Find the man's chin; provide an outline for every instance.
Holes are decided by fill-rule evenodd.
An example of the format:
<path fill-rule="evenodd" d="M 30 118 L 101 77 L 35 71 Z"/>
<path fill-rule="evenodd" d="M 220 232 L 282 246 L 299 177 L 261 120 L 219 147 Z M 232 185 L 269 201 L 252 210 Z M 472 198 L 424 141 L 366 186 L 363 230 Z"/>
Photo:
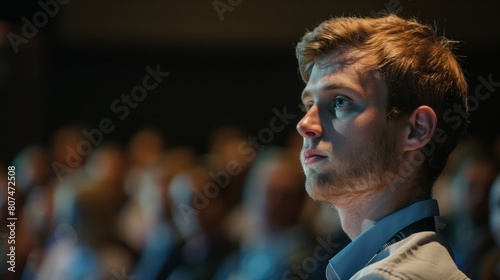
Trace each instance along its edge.
<path fill-rule="evenodd" d="M 328 199 L 329 195 L 328 195 L 331 191 L 332 186 L 323 182 L 320 183 L 315 177 L 318 177 L 316 176 L 309 176 L 311 177 L 307 177 L 305 187 L 306 187 L 306 191 L 311 198 L 316 201 L 324 202 L 328 202 Z"/>
<path fill-rule="evenodd" d="M 322 177 L 326 176 L 323 174 L 328 174 L 328 171 L 322 169 L 321 166 L 317 165 L 310 165 L 308 166 L 303 166 L 303 170 L 305 175 L 306 175 L 306 178 L 313 180 L 318 180 L 318 177 Z"/>
<path fill-rule="evenodd" d="M 353 195 L 350 188 L 350 184 L 338 176 L 325 176 L 324 173 L 314 173 L 306 177 L 306 181 L 305 185 L 308 195 L 315 201 L 327 203 L 332 205 L 336 205 L 340 201 Z"/>

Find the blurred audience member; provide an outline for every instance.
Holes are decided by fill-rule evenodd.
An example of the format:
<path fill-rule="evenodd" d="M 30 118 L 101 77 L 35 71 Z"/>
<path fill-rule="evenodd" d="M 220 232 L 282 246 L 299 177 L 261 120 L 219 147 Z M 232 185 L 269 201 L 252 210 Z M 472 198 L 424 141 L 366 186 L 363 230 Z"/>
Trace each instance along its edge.
<path fill-rule="evenodd" d="M 118 214 L 121 212 L 128 199 L 125 193 L 124 187 L 125 165 L 125 155 L 120 145 L 116 143 L 104 143 L 90 156 L 85 165 L 85 169 L 90 179 L 89 187 L 77 193 L 76 201 L 78 234 L 82 241 L 86 243 L 93 252 L 95 252 L 104 272 L 104 279 L 112 279 L 111 271 L 115 270 L 119 270 L 123 267 L 131 267 L 136 258 L 135 251 L 130 248 L 121 238 L 118 232 L 117 221 Z"/>
<path fill-rule="evenodd" d="M 30 243 L 20 245 L 18 237 L 21 233 L 22 228 L 19 226 L 19 222 L 16 222 L 15 235 L 12 235 L 10 226 L 8 227 L 9 222 L 6 218 L 13 217 L 19 218 L 23 216 L 20 215 L 21 207 L 25 198 L 21 189 L 16 183 L 17 176 L 12 176 L 8 174 L 9 170 L 8 167 L 13 165 L 6 165 L 2 162 L 0 162 L 0 186 L 2 191 L 0 193 L 0 201 L 2 225 L 0 240 L 1 240 L 0 253 L 1 253 L 0 260 L 0 279 L 9 280 L 15 280 L 19 279 L 20 274 L 20 269 L 23 267 L 26 260 L 26 251 L 29 247 Z M 15 256 L 15 263 L 14 272 L 7 269 L 13 266 L 9 263 L 12 253 L 10 249 L 11 245 L 16 247 Z M 16 237 L 16 244 L 11 243 L 11 236 Z M 8 206 L 14 206 L 15 208 L 12 213 Z"/>
<path fill-rule="evenodd" d="M 74 218 L 74 201 L 77 192 L 89 186 L 89 178 L 83 167 L 88 157 L 95 148 L 91 142 L 86 138 L 83 132 L 87 127 L 81 124 L 71 124 L 57 130 L 52 136 L 50 150 L 52 158 L 51 167 L 55 174 L 55 177 L 50 184 L 55 184 L 53 204 L 48 206 L 52 208 L 53 221 L 54 227 L 62 223 L 70 223 Z"/>
<path fill-rule="evenodd" d="M 455 210 L 457 206 L 455 200 L 457 197 L 455 188 L 452 182 L 454 178 L 453 177 L 459 172 L 458 170 L 466 156 L 466 155 L 470 154 L 473 147 L 477 147 L 478 145 L 474 139 L 470 138 L 463 138 L 458 144 L 456 148 L 452 151 L 445 166 L 443 171 L 434 184 L 432 195 L 439 203 L 439 211 L 442 216 L 452 219 L 456 215 Z M 449 234 L 451 231 L 452 225 L 448 225 L 443 232 Z"/>
<path fill-rule="evenodd" d="M 284 149 L 276 147 L 269 147 L 260 153 L 251 169 L 247 179 L 242 207 L 239 211 L 233 212 L 232 216 L 228 221 L 227 227 L 241 230 L 236 235 L 241 243 L 239 251 L 227 258 L 218 271 L 215 279 L 282 279 L 284 273 L 295 264 L 301 264 L 304 258 L 312 255 L 312 247 L 314 239 L 310 228 L 300 219 L 306 202 L 306 195 L 304 185 L 304 176 L 301 170 L 299 161 Z"/>
<path fill-rule="evenodd" d="M 162 203 L 160 190 L 155 183 L 154 174 L 154 168 L 164 150 L 166 145 L 164 136 L 160 130 L 148 127 L 139 130 L 134 133 L 128 143 L 126 148 L 127 158 L 125 184 L 125 191 L 130 199 L 118 219 L 120 224 L 122 237 L 138 254 L 145 244 L 147 232 L 158 222 Z"/>
<path fill-rule="evenodd" d="M 468 141 L 461 144 L 466 146 L 459 146 L 459 151 L 461 153 L 453 158 L 456 162 L 451 179 L 454 207 L 450 229 L 446 233 L 448 234 L 455 260 L 459 269 L 472 279 L 478 279 L 478 271 L 484 259 L 485 254 L 494 244 L 492 237 L 489 230 L 488 219 L 488 196 L 490 189 L 499 169 L 498 163 L 490 149 L 483 144 L 476 141 Z"/>
<path fill-rule="evenodd" d="M 78 189 L 85 186 L 86 176 L 82 168 L 87 157 L 92 151 L 92 146 L 86 145 L 82 131 L 86 126 L 79 124 L 71 124 L 57 129 L 51 136 L 49 147 L 47 151 L 35 144 L 36 150 L 38 168 L 27 168 L 27 173 L 39 174 L 30 178 L 25 178 L 26 184 L 37 184 L 31 187 L 25 205 L 22 209 L 22 219 L 19 224 L 21 234 L 17 237 L 26 249 L 26 253 L 20 248 L 20 255 L 27 253 L 27 258 L 25 266 L 19 267 L 22 272 L 22 279 L 33 279 L 45 257 L 48 248 L 55 237 L 55 232 L 59 225 L 69 222 L 73 217 L 74 192 Z"/>
<path fill-rule="evenodd" d="M 212 157 L 213 167 L 213 177 L 216 177 L 226 190 L 229 208 L 233 208 L 241 202 L 244 182 L 251 164 L 259 150 L 264 147 L 255 143 L 253 147 L 249 142 L 248 137 L 243 129 L 237 126 L 229 125 L 217 127 L 211 134 L 209 140 L 207 157 Z M 231 174 L 228 169 L 235 170 Z"/>
<path fill-rule="evenodd" d="M 174 147 L 163 153 L 157 165 L 154 169 L 154 174 L 155 184 L 160 191 L 162 200 L 162 206 L 159 220 L 146 234 L 146 239 L 145 244 L 140 253 L 138 261 L 134 268 L 132 275 L 138 279 L 158 279 L 170 272 L 170 267 L 163 265 L 175 263 L 174 259 L 179 257 L 179 251 L 183 243 L 183 237 L 176 226 L 173 217 L 173 204 L 170 189 L 170 184 L 172 180 L 178 173 L 183 172 L 192 166 L 196 158 L 196 154 L 191 148 L 185 147 Z"/>
<path fill-rule="evenodd" d="M 16 184 L 18 184 L 21 191 L 27 196 L 31 190 L 37 187 L 43 186 L 47 184 L 52 174 L 50 168 L 50 157 L 47 150 L 39 144 L 32 144 L 20 151 L 13 159 L 12 163 L 16 168 L 17 180 Z"/>
<path fill-rule="evenodd" d="M 172 197 L 173 217 L 176 225 L 183 237 L 183 240 L 175 251 L 178 256 L 169 258 L 167 262 L 163 264 L 162 271 L 158 279 L 167 279 L 171 280 L 182 279 L 212 279 L 215 271 L 226 257 L 235 250 L 236 246 L 228 237 L 224 230 L 223 223 L 230 206 L 228 199 L 228 192 L 214 181 L 209 174 L 214 170 L 213 158 L 201 156 L 197 161 L 195 165 L 175 176 L 172 181 L 170 188 Z"/>
<path fill-rule="evenodd" d="M 70 220 L 59 223 L 55 230 L 53 239 L 47 248 L 47 252 L 34 279 L 110 279 L 112 270 L 131 266 L 133 255 L 127 247 L 123 245 L 116 232 L 116 217 L 124 203 L 126 199 L 123 186 L 124 168 L 124 155 L 119 145 L 112 143 L 104 143 L 95 149 L 85 162 L 83 170 L 87 178 L 86 186 L 74 191 L 71 203 L 72 212 Z"/>
<path fill-rule="evenodd" d="M 148 168 L 156 164 L 162 152 L 166 147 L 166 140 L 164 135 L 159 129 L 152 127 L 146 127 L 138 130 L 132 135 L 128 142 L 127 148 L 128 164 L 128 169 L 139 169 Z"/>
<path fill-rule="evenodd" d="M 49 246 L 45 249 L 44 255 L 34 275 L 23 274 L 23 280 L 28 279 L 38 280 L 55 279 L 80 280 L 81 279 L 103 279 L 104 272 L 102 268 L 96 253 L 92 250 L 88 244 L 79 238 L 78 228 L 73 224 L 61 223 L 58 224 L 54 233 L 53 240 Z"/>
<path fill-rule="evenodd" d="M 45 148 L 38 144 L 34 144 L 26 147 L 16 154 L 11 164 L 15 169 L 14 184 L 9 186 L 16 188 L 15 195 L 15 216 L 19 217 L 16 228 L 16 272 L 6 276 L 6 278 L 15 275 L 18 280 L 33 249 L 37 248 L 47 236 L 47 232 L 43 228 L 43 222 L 48 221 L 43 218 L 45 208 L 39 206 L 41 201 L 33 201 L 33 198 L 37 197 L 39 192 L 43 192 L 50 178 L 50 172 L 49 157 Z M 32 219 L 35 216 L 41 219 Z"/>
<path fill-rule="evenodd" d="M 500 279 L 500 172 L 496 178 L 490 191 L 489 202 L 489 224 L 490 230 L 496 245 L 491 248 L 486 255 L 482 264 L 478 280 L 496 280 Z"/>

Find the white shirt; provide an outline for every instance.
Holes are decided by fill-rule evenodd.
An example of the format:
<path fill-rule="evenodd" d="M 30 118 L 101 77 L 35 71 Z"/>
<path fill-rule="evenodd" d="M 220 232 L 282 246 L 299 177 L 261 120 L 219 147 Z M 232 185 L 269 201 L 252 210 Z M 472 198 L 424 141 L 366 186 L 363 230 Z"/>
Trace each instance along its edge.
<path fill-rule="evenodd" d="M 400 241 L 389 246 L 374 257 L 370 263 L 349 279 L 426 279 L 447 280 L 470 279 L 458 269 L 447 248 L 447 242 L 441 234 L 434 232 L 426 231 L 415 233 Z"/>

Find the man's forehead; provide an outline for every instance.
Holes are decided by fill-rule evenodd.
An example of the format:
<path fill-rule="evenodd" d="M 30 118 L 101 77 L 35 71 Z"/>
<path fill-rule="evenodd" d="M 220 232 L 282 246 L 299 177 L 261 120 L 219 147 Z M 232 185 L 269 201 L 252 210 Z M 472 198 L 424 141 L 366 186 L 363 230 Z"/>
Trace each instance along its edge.
<path fill-rule="evenodd" d="M 344 61 L 340 61 L 328 59 L 323 59 L 318 61 L 317 61 L 312 70 L 312 72 L 318 72 L 324 74 L 328 73 L 332 73 L 338 71 L 342 68 L 346 66 L 348 64 Z M 313 73 L 311 73 L 311 76 L 314 76 Z"/>
<path fill-rule="evenodd" d="M 335 72 L 340 71 L 344 68 L 357 62 L 363 59 L 364 57 L 360 51 L 351 49 L 338 49 L 325 53 L 324 55 L 317 58 L 311 72 L 310 78 L 313 78 L 313 76 L 323 76 L 323 75 Z"/>
<path fill-rule="evenodd" d="M 329 67 L 333 65 L 340 65 L 351 64 L 365 56 L 364 53 L 359 50 L 351 48 L 339 48 L 325 53 L 324 55 L 320 56 L 316 59 L 316 63 L 320 68 L 325 67 Z"/>
<path fill-rule="evenodd" d="M 334 51 L 324 55 L 323 57 L 319 57 L 312 68 L 310 77 L 307 83 L 306 88 L 316 87 L 324 83 L 328 83 L 329 77 L 333 74 L 341 72 L 347 67 L 354 64 L 357 60 L 357 57 L 352 55 L 351 52 L 341 51 Z"/>
<path fill-rule="evenodd" d="M 313 67 L 308 81 L 302 93 L 302 99 L 312 94 L 310 93 L 325 90 L 332 90 L 338 88 L 348 88 L 354 90 L 359 93 L 370 92 L 374 89 L 378 89 L 383 91 L 387 90 L 385 84 L 376 73 L 377 72 L 373 66 L 373 58 L 358 50 L 350 49 L 342 49 L 326 53 L 323 57 L 319 57 L 316 61 Z"/>

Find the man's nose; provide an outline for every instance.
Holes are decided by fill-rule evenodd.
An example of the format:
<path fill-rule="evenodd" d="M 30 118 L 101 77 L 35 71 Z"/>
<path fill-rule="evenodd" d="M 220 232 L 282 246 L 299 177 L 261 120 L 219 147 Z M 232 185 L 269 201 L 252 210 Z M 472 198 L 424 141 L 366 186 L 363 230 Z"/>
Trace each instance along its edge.
<path fill-rule="evenodd" d="M 322 134 L 322 128 L 318 109 L 318 105 L 313 105 L 307 112 L 301 120 L 297 124 L 296 128 L 300 135 L 304 138 L 319 138 Z"/>

